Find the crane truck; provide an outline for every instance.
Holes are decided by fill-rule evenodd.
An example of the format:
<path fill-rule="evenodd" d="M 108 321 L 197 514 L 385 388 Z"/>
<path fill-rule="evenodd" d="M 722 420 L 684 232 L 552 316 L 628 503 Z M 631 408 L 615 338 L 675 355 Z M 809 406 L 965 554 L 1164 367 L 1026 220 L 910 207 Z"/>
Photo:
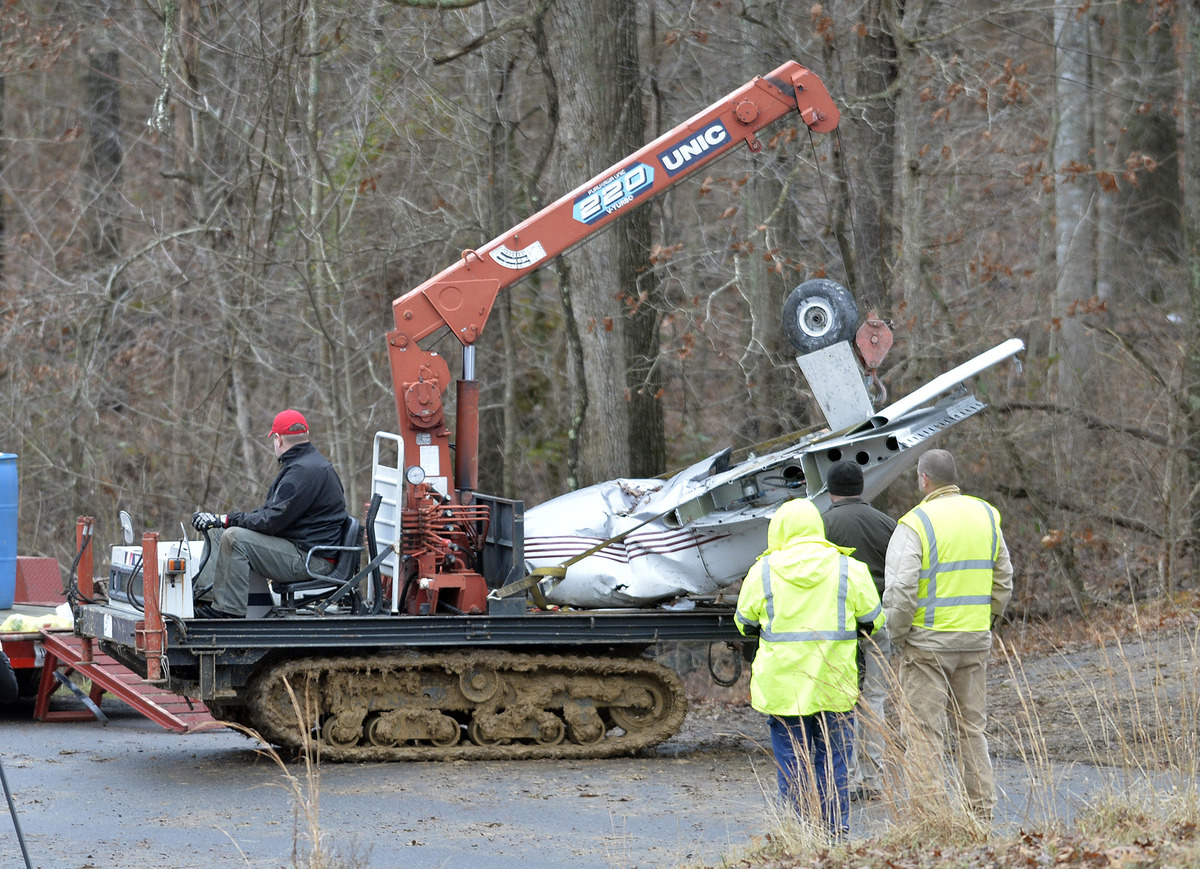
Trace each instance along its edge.
<path fill-rule="evenodd" d="M 163 541 L 154 531 L 111 548 L 108 579 L 93 580 L 93 519 L 78 520 L 71 600 L 85 655 L 95 645 L 148 680 L 204 702 L 217 718 L 253 728 L 273 744 L 298 747 L 315 738 L 329 760 L 586 758 L 627 754 L 669 739 L 683 723 L 687 703 L 678 675 L 643 654 L 658 642 L 739 640 L 726 587 L 741 577 L 764 547 L 766 527 L 776 506 L 791 497 L 824 498 L 824 471 L 842 457 L 861 463 L 871 497 L 910 465 L 936 434 L 983 409 L 963 382 L 1021 350 L 1020 341 L 1007 342 L 876 413 L 865 385 L 890 345 L 890 330 L 872 316 L 860 327 L 851 295 L 830 280 L 806 281 L 788 296 L 783 325 L 829 424 L 779 448 L 741 457 L 722 451 L 666 480 L 620 480 L 565 495 L 526 513 L 522 503 L 478 493 L 479 385 L 475 378 L 475 348 L 498 294 L 648 200 L 743 144 L 760 151 L 758 132 L 795 112 L 814 133 L 834 131 L 840 113 L 816 74 L 790 60 L 715 103 L 394 301 L 387 348 L 400 431 L 376 434 L 372 502 L 335 556 L 350 565 L 336 580 L 285 588 L 265 577 L 251 594 L 251 619 L 194 619 L 189 585 L 204 557 L 193 540 Z M 454 445 L 444 399 L 452 379 L 447 359 L 423 344 L 448 329 L 462 346 L 460 374 L 456 381 Z"/>

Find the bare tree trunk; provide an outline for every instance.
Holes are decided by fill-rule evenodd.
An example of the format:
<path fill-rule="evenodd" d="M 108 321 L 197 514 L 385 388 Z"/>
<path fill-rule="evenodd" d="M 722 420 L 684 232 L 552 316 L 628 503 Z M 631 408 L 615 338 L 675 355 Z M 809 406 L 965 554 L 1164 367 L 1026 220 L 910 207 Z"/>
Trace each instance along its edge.
<path fill-rule="evenodd" d="M 1093 294 L 1095 286 L 1095 220 L 1090 128 L 1091 118 L 1089 90 L 1089 21 L 1072 0 L 1057 0 L 1055 8 L 1055 23 L 1057 102 L 1057 123 L 1054 137 L 1057 281 L 1052 312 L 1056 329 L 1052 343 L 1052 354 L 1057 360 L 1055 382 L 1060 402 L 1072 404 L 1083 399 L 1093 355 L 1090 338 L 1081 319 L 1082 307 Z M 1070 443 L 1066 443 L 1060 454 L 1071 454 Z"/>
<path fill-rule="evenodd" d="M 519 170 L 514 152 L 513 137 L 521 109 L 514 109 L 512 96 L 517 59 L 504 43 L 493 43 L 482 48 L 471 73 L 488 86 L 478 110 L 487 123 L 486 193 L 482 204 L 487 238 L 496 237 L 518 222 L 517 204 L 514 197 L 515 175 Z M 484 336 L 481 352 L 499 347 L 503 354 L 499 407 L 480 402 L 480 487 L 482 491 L 514 498 L 518 494 L 516 477 L 519 422 L 517 407 L 517 379 L 521 364 L 518 358 L 511 292 L 504 292 L 496 299 L 493 311 L 494 325 Z M 485 5 L 482 9 L 483 31 L 494 24 Z M 492 384 L 481 382 L 484 397 L 496 391 Z M 494 370 L 496 366 L 484 366 L 486 370 Z"/>
<path fill-rule="evenodd" d="M 365 498 L 360 495 L 357 475 L 353 474 L 355 447 L 352 435 L 355 398 L 341 327 L 340 263 L 338 257 L 342 228 L 341 213 L 334 184 L 326 168 L 320 142 L 323 89 L 322 66 L 327 55 L 322 40 L 321 0 L 303 0 L 303 10 L 305 39 L 302 56 L 305 63 L 304 131 L 305 159 L 299 177 L 307 177 L 306 226 L 307 277 L 311 284 L 313 336 L 320 346 L 321 368 L 316 377 L 316 393 L 320 398 L 329 428 L 321 442 L 328 456 L 343 478 L 348 509 L 357 516 Z"/>
<path fill-rule="evenodd" d="M 83 70 L 81 80 L 86 136 L 84 152 L 81 205 L 85 260 L 81 276 L 85 284 L 94 287 L 93 303 L 95 314 L 82 322 L 77 350 L 83 375 L 76 384 L 73 399 L 85 411 L 78 416 L 76 435 L 82 442 L 76 468 L 95 474 L 92 458 L 103 454 L 96 451 L 87 434 L 92 420 L 101 412 L 119 410 L 125 406 L 127 387 L 125 367 L 110 364 L 134 334 L 130 321 L 122 315 L 129 288 L 122 274 L 116 268 L 122 256 L 120 185 L 123 159 L 120 54 L 110 40 L 107 3 L 85 10 L 87 26 L 82 47 Z"/>
<path fill-rule="evenodd" d="M 653 300 L 657 289 L 650 284 L 648 211 L 644 207 L 624 216 L 611 229 L 569 255 L 564 279 L 565 307 L 578 335 L 584 381 L 575 385 L 584 395 L 576 407 L 585 411 L 579 435 L 579 486 L 631 473 L 661 470 L 665 462 L 665 444 L 654 362 L 657 358 L 657 314 Z M 582 179 L 593 176 L 643 144 L 644 124 L 636 41 L 635 0 L 559 0 L 547 19 L 547 44 L 559 96 L 560 118 L 556 167 L 561 189 L 570 189 Z"/>
<path fill-rule="evenodd" d="M 1164 266 L 1177 261 L 1180 244 L 1182 191 L 1180 185 L 1178 127 L 1176 122 L 1178 73 L 1175 55 L 1173 4 L 1146 4 L 1126 1 L 1119 8 L 1121 26 L 1118 37 L 1118 68 L 1127 71 L 1111 89 L 1106 82 L 1097 82 L 1097 92 L 1118 94 L 1123 109 L 1117 127 L 1117 157 L 1134 180 L 1122 182 L 1117 200 L 1120 218 L 1115 257 L 1121 265 L 1122 285 L 1133 290 L 1133 294 L 1159 302 L 1165 299 L 1172 283 Z"/>
<path fill-rule="evenodd" d="M 663 378 L 658 364 L 660 308 L 659 279 L 649 263 L 651 244 L 650 211 L 648 206 L 641 208 L 622 224 L 624 235 L 619 241 L 620 283 L 622 295 L 619 301 L 621 315 L 627 317 L 624 352 L 628 401 L 627 416 L 627 448 L 629 456 L 629 474 L 634 477 L 652 477 L 666 470 L 666 447 L 662 401 Z M 639 96 L 637 140 L 642 139 Z"/>
<path fill-rule="evenodd" d="M 1093 162 L 1097 179 L 1104 179 L 1104 183 L 1098 183 L 1095 205 L 1095 224 L 1096 268 L 1095 293 L 1099 300 L 1114 299 L 1117 278 L 1123 256 L 1121 252 L 1122 215 L 1113 187 L 1123 170 L 1110 137 L 1110 119 L 1113 101 L 1111 91 L 1121 89 L 1119 81 L 1108 87 L 1100 86 L 1092 89 L 1090 115 L 1094 120 L 1091 130 Z M 1102 28 L 1096 27 L 1098 46 L 1093 50 L 1104 51 L 1100 46 L 1105 44 Z"/>
<path fill-rule="evenodd" d="M 908 5 L 888 3 L 887 8 L 886 27 L 893 35 L 896 52 L 897 113 L 901 120 L 897 133 L 896 149 L 898 162 L 899 192 L 898 199 L 900 234 L 899 256 L 895 285 L 897 305 L 907 305 L 909 314 L 919 326 L 929 313 L 923 291 L 923 261 L 925 246 L 925 216 L 924 199 L 926 183 L 922 176 L 922 158 L 920 154 L 920 131 L 924 114 L 921 110 L 918 83 L 920 54 L 917 40 L 936 0 L 921 0 Z"/>
<path fill-rule="evenodd" d="M 781 186 L 777 179 L 764 177 L 755 172 L 743 188 L 741 199 L 741 212 L 737 226 L 748 248 L 741 250 L 735 249 L 729 256 L 737 286 L 744 298 L 749 315 L 743 341 L 744 350 L 740 361 L 741 373 L 750 402 L 751 411 L 736 427 L 740 439 L 747 444 L 765 440 L 778 433 L 772 423 L 776 416 L 769 382 L 772 365 L 771 348 L 779 331 L 779 312 L 782 301 L 777 285 L 773 286 L 761 257 L 754 254 L 759 245 L 754 243 L 758 234 L 755 228 L 765 226 L 765 221 L 779 199 Z M 760 239 L 763 250 L 774 247 L 768 239 Z"/>
<path fill-rule="evenodd" d="M 1182 331 L 1185 357 L 1181 400 L 1186 413 L 1184 444 L 1186 449 L 1188 490 L 1180 508 L 1187 517 L 1189 548 L 1195 551 L 1200 534 L 1200 512 L 1197 508 L 1197 493 L 1200 488 L 1200 363 L 1200 335 L 1197 330 L 1200 319 L 1200 107 L 1200 0 L 1188 0 L 1185 9 L 1185 39 L 1182 52 L 1183 68 L 1184 109 L 1180 118 L 1183 147 L 1183 254 L 1185 258 L 1188 302 L 1188 320 Z"/>
<path fill-rule="evenodd" d="M 103 31 L 104 23 L 98 22 L 86 47 L 83 83 L 88 141 L 85 162 L 85 208 L 87 245 L 98 265 L 113 264 L 120 259 L 122 248 L 119 221 L 120 207 L 117 186 L 120 182 L 123 157 L 121 137 L 120 54 L 111 44 Z M 114 285 L 109 296 L 115 301 L 118 288 Z"/>
<path fill-rule="evenodd" d="M 642 206 L 618 224 L 617 254 L 619 266 L 618 314 L 626 319 L 623 353 L 626 372 L 626 436 L 629 474 L 635 477 L 648 477 L 662 473 L 666 467 L 666 446 L 661 395 L 663 380 L 658 363 L 661 296 L 658 277 L 650 262 L 651 243 L 650 206 Z M 641 66 L 638 50 L 637 0 L 622 0 L 612 9 L 614 37 L 616 89 L 615 93 L 620 129 L 616 140 L 614 160 L 642 146 L 646 137 Z M 610 476 L 601 468 L 596 468 L 599 478 Z"/>
<path fill-rule="evenodd" d="M 1071 405 L 1090 400 L 1089 385 L 1094 357 L 1092 338 L 1082 318 L 1096 285 L 1096 189 L 1094 181 L 1091 128 L 1093 107 L 1089 91 L 1090 22 L 1085 12 L 1068 0 L 1055 0 L 1056 125 L 1054 134 L 1056 262 L 1056 283 L 1051 306 L 1052 319 L 1051 354 L 1055 361 L 1054 386 L 1060 404 Z M 1071 480 L 1080 452 L 1091 438 L 1071 423 L 1055 427 L 1053 455 L 1058 481 Z M 1082 614 L 1084 607 L 1083 584 L 1070 536 L 1053 553 L 1064 573 L 1075 604 Z"/>
<path fill-rule="evenodd" d="M 849 207 L 852 222 L 850 247 L 855 277 L 851 288 L 860 303 L 876 308 L 883 317 L 890 317 L 893 255 L 893 216 L 895 212 L 896 112 L 894 92 L 898 74 L 897 50 L 894 38 L 885 22 L 895 14 L 884 14 L 882 6 L 894 0 L 868 0 L 860 14 L 865 35 L 856 41 L 855 86 L 862 112 L 851 119 L 857 155 L 857 173 L 850 188 Z"/>
<path fill-rule="evenodd" d="M 1181 149 L 1187 147 L 1189 102 L 1179 100 L 1181 79 L 1185 90 L 1187 45 L 1177 59 L 1175 25 L 1188 16 L 1176 4 L 1144 4 L 1123 1 L 1118 10 L 1120 26 L 1116 36 L 1118 68 L 1125 72 L 1112 84 L 1097 80 L 1095 90 L 1121 110 L 1107 130 L 1115 141 L 1114 178 L 1122 179 L 1116 194 L 1101 197 L 1107 206 L 1101 214 L 1111 219 L 1102 223 L 1097 292 L 1098 298 L 1178 304 L 1179 275 L 1175 264 L 1188 257 L 1183 239 L 1187 217 L 1184 199 Z M 1186 575 L 1184 564 L 1193 522 L 1189 515 L 1195 502 L 1190 492 L 1189 419 L 1185 404 L 1168 403 L 1166 429 L 1170 442 L 1160 484 L 1166 544 L 1160 562 L 1160 579 L 1167 594 L 1173 593 L 1179 578 Z M 1186 395 L 1188 374 L 1186 361 L 1163 371 L 1163 380 Z M 1160 500 L 1156 496 L 1145 500 L 1152 505 Z"/>

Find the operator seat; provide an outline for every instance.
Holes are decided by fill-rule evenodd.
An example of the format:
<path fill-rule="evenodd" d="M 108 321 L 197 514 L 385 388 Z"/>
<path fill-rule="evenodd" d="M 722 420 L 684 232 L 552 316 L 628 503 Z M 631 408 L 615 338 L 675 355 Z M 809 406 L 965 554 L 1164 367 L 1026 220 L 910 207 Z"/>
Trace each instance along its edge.
<path fill-rule="evenodd" d="M 302 580 L 287 582 L 275 579 L 268 579 L 271 589 L 280 595 L 281 602 L 274 611 L 294 611 L 300 606 L 306 606 L 320 602 L 340 589 L 342 585 L 356 574 L 364 550 L 362 525 L 358 519 L 348 514 L 344 519 L 339 545 L 325 545 L 313 547 L 308 553 L 305 566 L 310 578 Z M 327 575 L 316 573 L 312 568 L 313 558 L 337 558 L 333 570 Z M 297 593 L 303 595 L 297 604 Z M 356 597 L 351 593 L 352 600 Z"/>

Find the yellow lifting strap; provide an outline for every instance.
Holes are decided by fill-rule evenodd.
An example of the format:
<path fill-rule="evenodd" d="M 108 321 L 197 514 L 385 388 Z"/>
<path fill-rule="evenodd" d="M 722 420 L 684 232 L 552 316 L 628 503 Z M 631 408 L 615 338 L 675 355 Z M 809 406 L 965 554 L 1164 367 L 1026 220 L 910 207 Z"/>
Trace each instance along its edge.
<path fill-rule="evenodd" d="M 617 535 L 601 542 L 557 565 L 540 567 L 534 569 L 526 576 L 491 592 L 488 598 L 495 599 L 503 599 L 528 591 L 533 598 L 536 606 L 543 609 L 547 606 L 540 583 L 547 578 L 560 581 L 565 578 L 567 570 L 570 566 L 594 554 L 615 543 L 621 542 L 631 533 L 661 518 L 671 511 L 666 512 L 653 516 Z M 551 589 L 559 583 L 555 581 L 550 587 Z"/>

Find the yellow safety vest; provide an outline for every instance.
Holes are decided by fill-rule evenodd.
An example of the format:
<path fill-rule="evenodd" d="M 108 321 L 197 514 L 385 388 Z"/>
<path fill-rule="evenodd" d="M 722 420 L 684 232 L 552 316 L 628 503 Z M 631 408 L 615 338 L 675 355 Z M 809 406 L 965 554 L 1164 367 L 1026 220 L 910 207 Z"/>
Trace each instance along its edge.
<path fill-rule="evenodd" d="M 999 554 L 1000 516 L 995 508 L 983 500 L 969 496 L 957 495 L 923 502 L 900 519 L 901 523 L 913 529 L 919 536 L 922 546 L 922 562 L 918 585 L 917 607 L 913 617 L 913 626 L 936 631 L 986 631 L 990 629 L 993 572 Z"/>
<path fill-rule="evenodd" d="M 857 700 L 856 627 L 860 621 L 875 628 L 882 624 L 882 609 L 867 566 L 829 548 L 812 559 L 811 569 L 828 570 L 828 559 L 837 559 L 837 580 L 800 588 L 773 574 L 768 557 L 762 557 L 759 582 L 744 582 L 735 619 L 744 634 L 747 627 L 759 627 L 759 646 L 753 667 L 751 690 L 752 707 L 761 712 L 780 715 L 809 715 L 821 711 L 848 712 Z"/>

